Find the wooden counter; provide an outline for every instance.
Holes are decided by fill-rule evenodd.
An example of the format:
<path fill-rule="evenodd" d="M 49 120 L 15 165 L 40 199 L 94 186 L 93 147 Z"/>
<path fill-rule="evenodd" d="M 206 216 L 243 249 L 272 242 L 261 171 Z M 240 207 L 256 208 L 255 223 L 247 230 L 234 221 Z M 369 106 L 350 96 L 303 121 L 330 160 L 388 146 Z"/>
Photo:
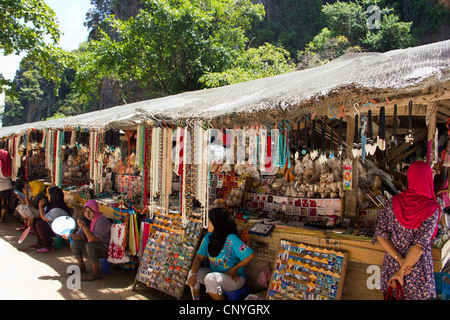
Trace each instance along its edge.
<path fill-rule="evenodd" d="M 78 192 L 66 191 L 64 191 L 64 198 L 67 204 L 74 209 L 78 217 L 79 216 L 80 216 L 83 210 L 84 205 L 88 200 L 81 197 Z M 99 202 L 98 201 L 99 207 L 99 209 L 102 214 L 108 218 L 112 219 L 113 217 L 113 207 L 109 206 L 107 206 Z"/>
<path fill-rule="evenodd" d="M 246 267 L 247 278 L 250 284 L 257 284 L 257 278 L 261 269 L 269 262 L 273 269 L 281 240 L 288 240 L 342 251 L 348 253 L 348 262 L 342 295 L 342 300 L 383 300 L 382 294 L 377 289 L 369 289 L 367 283 L 372 274 L 369 268 L 376 266 L 381 267 L 385 253 L 378 241 L 373 244 L 371 238 L 342 234 L 338 234 L 325 230 L 276 225 L 272 233 L 267 237 L 250 234 L 250 246 L 255 250 L 256 258 Z M 434 268 L 435 272 L 441 272 L 450 257 L 450 241 L 447 241 L 441 249 L 433 248 L 432 253 Z M 81 214 L 83 206 L 88 200 L 81 198 L 77 192 L 65 192 L 65 199 L 69 206 L 73 207 L 77 213 Z M 99 203 L 100 210 L 107 218 L 113 218 L 113 208 Z M 254 224 L 236 219 L 239 232 Z"/>
<path fill-rule="evenodd" d="M 250 246 L 254 248 L 257 259 L 252 262 L 247 273 L 247 277 L 251 283 L 255 282 L 260 270 L 270 261 L 272 267 L 275 265 L 276 257 L 281 239 L 288 240 L 324 247 L 328 249 L 336 249 L 348 253 L 348 264 L 344 284 L 344 289 L 342 295 L 342 300 L 383 300 L 382 294 L 377 289 L 369 289 L 367 283 L 369 279 L 373 274 L 370 268 L 379 267 L 380 271 L 384 257 L 384 251 L 378 242 L 373 244 L 371 238 L 342 234 L 338 234 L 325 230 L 284 226 L 280 225 L 276 225 L 272 233 L 267 237 L 250 234 Z M 450 241 L 447 242 L 442 249 L 433 248 L 432 253 L 435 272 L 441 272 L 450 256 Z M 237 220 L 239 232 L 253 225 L 252 223 L 247 223 L 241 220 Z"/>

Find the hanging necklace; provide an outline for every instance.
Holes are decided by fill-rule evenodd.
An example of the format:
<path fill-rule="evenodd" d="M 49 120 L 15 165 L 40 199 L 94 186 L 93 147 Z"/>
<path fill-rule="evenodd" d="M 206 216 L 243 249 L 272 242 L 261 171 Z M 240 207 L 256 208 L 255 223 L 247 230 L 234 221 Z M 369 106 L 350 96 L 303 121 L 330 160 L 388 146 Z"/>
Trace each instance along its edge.
<path fill-rule="evenodd" d="M 159 171 L 158 173 L 159 165 L 159 158 L 158 154 L 159 150 L 159 143 L 160 127 L 154 127 L 151 132 L 151 147 L 150 170 L 149 192 L 150 197 L 149 204 L 149 215 L 150 219 L 153 219 L 154 212 L 156 211 L 156 207 L 154 199 L 158 193 L 158 183 Z"/>
<path fill-rule="evenodd" d="M 180 164 L 181 170 L 181 181 L 180 185 L 181 193 L 180 209 L 182 217 L 182 221 L 183 227 L 186 227 L 187 223 L 187 218 L 186 213 L 187 215 L 186 206 L 186 163 L 187 157 L 186 146 L 187 148 L 186 139 L 186 132 L 184 128 L 181 128 L 180 135 L 181 136 L 180 143 L 181 143 L 180 158 L 182 159 Z"/>
<path fill-rule="evenodd" d="M 259 132 L 259 147 L 260 151 L 259 153 L 260 157 L 259 164 L 259 168 L 261 172 L 265 172 L 266 170 L 266 162 L 267 150 L 266 152 L 267 144 L 267 130 L 262 128 L 261 128 Z"/>
<path fill-rule="evenodd" d="M 209 176 L 210 178 L 209 171 L 209 167 L 210 145 L 210 136 L 212 130 L 208 129 L 204 131 L 201 127 L 202 133 L 202 151 L 203 151 L 201 163 L 202 163 L 202 185 L 205 190 L 204 191 L 201 198 L 202 208 L 203 206 L 202 217 L 203 227 L 206 228 L 208 227 L 207 217 L 209 209 Z"/>

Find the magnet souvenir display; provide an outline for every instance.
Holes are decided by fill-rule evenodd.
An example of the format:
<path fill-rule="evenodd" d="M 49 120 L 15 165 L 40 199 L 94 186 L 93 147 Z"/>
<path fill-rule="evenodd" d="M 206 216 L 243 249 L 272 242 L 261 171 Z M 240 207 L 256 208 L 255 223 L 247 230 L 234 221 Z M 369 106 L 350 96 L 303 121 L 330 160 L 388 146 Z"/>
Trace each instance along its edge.
<path fill-rule="evenodd" d="M 341 296 L 342 292 L 346 268 L 348 257 L 346 253 L 325 248 L 285 240 L 281 240 L 275 268 L 269 286 L 266 299 L 271 300 L 339 300 Z"/>
<path fill-rule="evenodd" d="M 202 220 L 189 218 L 184 228 L 181 213 L 172 212 L 168 215 L 164 214 L 155 213 L 153 220 L 149 226 L 149 233 L 147 242 L 141 259 L 139 268 L 135 280 L 144 283 L 148 286 L 163 292 L 169 295 L 179 298 L 183 293 L 187 276 L 197 249 L 202 228 Z"/>

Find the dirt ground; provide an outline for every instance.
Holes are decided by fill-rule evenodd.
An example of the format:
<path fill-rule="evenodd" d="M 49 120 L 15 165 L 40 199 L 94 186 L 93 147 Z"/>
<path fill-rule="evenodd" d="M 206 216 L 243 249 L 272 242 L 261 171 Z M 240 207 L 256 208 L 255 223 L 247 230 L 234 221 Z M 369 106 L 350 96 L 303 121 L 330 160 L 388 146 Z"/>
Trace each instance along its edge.
<path fill-rule="evenodd" d="M 109 274 L 103 274 L 101 279 L 89 282 L 80 281 L 80 289 L 70 289 L 74 282 L 70 279 L 72 272 L 68 273 L 68 267 L 76 265 L 76 261 L 71 252 L 67 243 L 60 249 L 50 253 L 38 253 L 28 245 L 36 241 L 35 234 L 29 234 L 25 240 L 19 244 L 18 240 L 23 231 L 16 230 L 22 226 L 16 218 L 8 213 L 5 223 L 0 223 L 0 300 L 115 300 L 174 300 L 175 298 L 148 287 L 142 283 L 138 283 L 136 289 L 132 291 L 136 270 L 125 270 L 112 266 Z M 189 291 L 186 287 L 182 300 L 191 300 Z"/>

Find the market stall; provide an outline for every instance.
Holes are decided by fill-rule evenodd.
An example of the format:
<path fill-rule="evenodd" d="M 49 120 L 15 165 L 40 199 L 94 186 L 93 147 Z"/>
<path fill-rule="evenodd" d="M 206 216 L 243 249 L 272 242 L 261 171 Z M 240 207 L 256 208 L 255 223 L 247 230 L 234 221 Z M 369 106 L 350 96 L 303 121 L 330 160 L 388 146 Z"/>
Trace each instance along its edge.
<path fill-rule="evenodd" d="M 69 204 L 78 209 L 89 199 L 97 199 L 103 213 L 114 221 L 115 234 L 125 235 L 111 241 L 109 260 L 118 265 L 131 263 L 137 273 L 134 288 L 139 282 L 178 298 L 184 289 L 187 273 L 207 222 L 206 215 L 210 207 L 223 206 L 234 212 L 238 220 L 239 231 L 245 234 L 257 257 L 247 268 L 248 282 L 254 290 L 263 292 L 263 298 L 346 299 L 380 299 L 379 292 L 367 286 L 369 266 L 381 266 L 384 251 L 372 239 L 384 202 L 403 189 L 408 165 L 415 159 L 424 159 L 432 165 L 442 163 L 443 182 L 448 181 L 446 151 L 448 132 L 447 122 L 450 106 L 448 59 L 450 40 L 430 45 L 378 54 L 347 55 L 321 67 L 214 89 L 190 92 L 71 117 L 0 129 L 0 136 L 12 155 L 15 175 L 32 160 L 18 150 L 37 148 L 43 159 L 48 182 L 63 187 Z M 436 273 L 443 269 L 449 257 L 446 225 L 443 219 L 440 233 L 433 245 L 433 256 Z M 258 276 L 267 266 L 272 272 L 261 282 Z M 28 142 L 32 132 L 35 146 Z M 310 257 L 305 268 L 305 256 Z"/>

